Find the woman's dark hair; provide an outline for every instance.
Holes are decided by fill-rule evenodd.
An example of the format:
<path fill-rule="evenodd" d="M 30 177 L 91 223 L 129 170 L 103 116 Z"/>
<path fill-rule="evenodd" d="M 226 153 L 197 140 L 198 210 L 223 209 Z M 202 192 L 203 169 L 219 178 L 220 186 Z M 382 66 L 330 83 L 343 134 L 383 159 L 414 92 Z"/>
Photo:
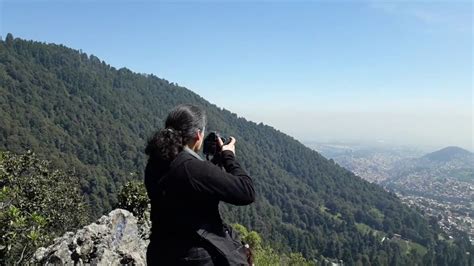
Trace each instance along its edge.
<path fill-rule="evenodd" d="M 196 106 L 188 104 L 183 104 L 175 107 L 169 113 L 165 123 L 165 128 L 156 132 L 148 142 L 145 152 L 150 158 L 159 159 L 166 161 L 172 161 L 188 142 L 194 138 L 197 131 L 199 130 L 203 131 L 207 122 L 205 111 Z"/>

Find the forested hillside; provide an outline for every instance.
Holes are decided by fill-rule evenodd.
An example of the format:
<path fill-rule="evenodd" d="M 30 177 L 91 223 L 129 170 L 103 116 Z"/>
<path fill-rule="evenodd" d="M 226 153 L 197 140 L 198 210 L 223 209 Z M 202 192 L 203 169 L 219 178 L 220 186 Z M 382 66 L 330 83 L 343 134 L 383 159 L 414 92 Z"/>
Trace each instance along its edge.
<path fill-rule="evenodd" d="M 473 247 L 463 238 L 448 242 L 443 241 L 438 228 L 432 226 L 418 213 L 401 204 L 394 194 L 389 194 L 376 185 L 367 182 L 308 148 L 293 138 L 267 125 L 254 123 L 216 106 L 191 91 L 153 75 L 135 73 L 125 68 L 116 69 L 94 56 L 60 45 L 15 39 L 10 33 L 0 45 L 0 149 L 19 153 L 30 149 L 43 158 L 50 160 L 58 167 L 81 177 L 80 183 L 95 218 L 116 205 L 118 189 L 129 179 L 142 179 L 146 158 L 143 151 L 147 138 L 163 125 L 163 120 L 170 109 L 179 103 L 192 103 L 203 107 L 208 115 L 208 128 L 237 138 L 237 157 L 255 180 L 258 195 L 256 203 L 248 207 L 235 208 L 223 204 L 223 212 L 229 222 L 237 222 L 261 233 L 265 239 L 281 250 L 302 252 L 306 257 L 322 256 L 341 259 L 349 263 L 402 264 L 425 263 L 446 261 L 453 265 L 467 265 L 469 257 L 465 252 Z M 409 242 L 390 238 L 396 233 Z"/>

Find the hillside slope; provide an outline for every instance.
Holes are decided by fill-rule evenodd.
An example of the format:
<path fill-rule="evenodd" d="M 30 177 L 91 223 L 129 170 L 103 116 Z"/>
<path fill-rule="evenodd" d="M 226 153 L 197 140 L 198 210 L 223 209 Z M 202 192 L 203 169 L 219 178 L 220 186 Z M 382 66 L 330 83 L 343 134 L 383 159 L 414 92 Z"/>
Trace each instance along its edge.
<path fill-rule="evenodd" d="M 450 189 L 452 185 L 448 185 L 447 180 L 463 183 L 468 193 L 474 181 L 474 154 L 468 151 L 458 147 L 447 147 L 425 155 L 421 157 L 402 160 L 395 163 L 390 171 L 390 178 L 383 182 L 384 185 L 399 185 L 399 187 L 405 186 L 405 189 L 414 189 L 415 187 L 426 188 L 427 183 L 434 181 L 441 181 L 446 189 Z M 457 192 L 452 193 L 446 193 L 456 196 Z M 468 195 L 465 200 L 470 200 Z"/>
<path fill-rule="evenodd" d="M 454 146 L 450 146 L 431 153 L 425 155 L 423 158 L 428 160 L 442 162 L 448 162 L 454 160 L 464 159 L 469 158 L 472 160 L 474 158 L 474 154 L 466 150 L 459 147 Z"/>
<path fill-rule="evenodd" d="M 436 244 L 437 233 L 421 215 L 405 206 L 394 196 L 376 185 L 368 183 L 290 137 L 269 126 L 254 123 L 216 106 L 189 90 L 152 75 L 138 74 L 124 68 L 116 69 L 95 57 L 60 45 L 21 40 L 9 35 L 0 44 L 0 148 L 16 152 L 30 149 L 51 160 L 61 168 L 72 171 L 83 177 L 81 184 L 96 217 L 114 206 L 118 189 L 126 180 L 142 178 L 146 160 L 143 150 L 147 138 L 162 125 L 168 110 L 180 103 L 194 103 L 206 109 L 209 119 L 208 129 L 237 137 L 237 156 L 255 180 L 258 197 L 257 202 L 250 207 L 238 208 L 222 205 L 227 220 L 240 223 L 255 230 L 284 250 L 302 251 L 307 258 L 322 255 L 350 262 L 377 261 L 382 264 L 394 261 L 416 261 L 422 255 L 414 249 L 404 252 L 395 241 L 380 242 L 381 237 L 395 233 L 428 249 Z M 427 260 L 436 256 L 428 252 Z"/>

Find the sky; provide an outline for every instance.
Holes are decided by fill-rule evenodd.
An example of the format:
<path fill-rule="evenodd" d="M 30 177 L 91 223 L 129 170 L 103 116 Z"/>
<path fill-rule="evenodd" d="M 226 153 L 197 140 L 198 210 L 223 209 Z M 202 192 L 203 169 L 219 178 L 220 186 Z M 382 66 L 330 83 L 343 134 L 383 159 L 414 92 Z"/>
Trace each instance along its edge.
<path fill-rule="evenodd" d="M 454 145 L 473 150 L 474 99 L 472 86 L 473 10 L 472 1 L 178 1 L 46 1 L 0 0 L 0 35 L 4 37 L 9 31 L 16 37 L 51 43 L 58 43 L 95 55 L 116 68 L 125 67 L 139 73 L 151 73 L 188 88 L 215 104 L 250 120 L 270 125 L 302 141 L 362 141 L 439 148 Z"/>

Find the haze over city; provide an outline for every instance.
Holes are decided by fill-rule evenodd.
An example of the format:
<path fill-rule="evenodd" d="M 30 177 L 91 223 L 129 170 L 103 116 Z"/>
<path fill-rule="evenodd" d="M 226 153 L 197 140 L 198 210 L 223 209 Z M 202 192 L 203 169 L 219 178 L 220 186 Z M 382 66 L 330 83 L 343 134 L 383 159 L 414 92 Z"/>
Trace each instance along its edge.
<path fill-rule="evenodd" d="M 201 1 L 179 2 L 85 1 L 73 3 L 65 1 L 0 1 L 0 35 L 4 38 L 9 31 L 17 37 L 61 44 L 93 54 L 115 67 L 126 67 L 135 72 L 149 73 L 186 87 L 213 103 L 253 121 L 268 124 L 303 141 L 362 141 L 440 147 L 454 145 L 473 150 L 472 33 L 472 1 L 419 2 L 397 1 L 341 1 L 331 2 L 316 1 L 293 3 L 288 1 L 268 2 L 219 2 Z"/>

